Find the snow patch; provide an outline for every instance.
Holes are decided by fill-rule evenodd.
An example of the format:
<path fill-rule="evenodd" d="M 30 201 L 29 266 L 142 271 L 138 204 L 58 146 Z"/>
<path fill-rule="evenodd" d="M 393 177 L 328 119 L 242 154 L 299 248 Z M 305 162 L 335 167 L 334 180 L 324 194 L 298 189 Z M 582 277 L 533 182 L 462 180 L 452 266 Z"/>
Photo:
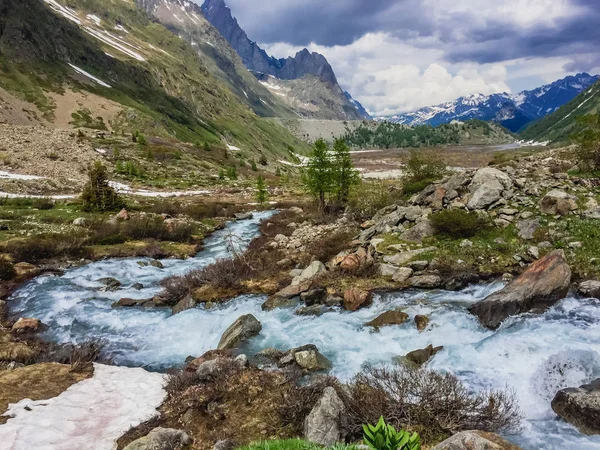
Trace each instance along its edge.
<path fill-rule="evenodd" d="M 44 0 L 52 9 L 62 15 L 69 20 L 81 26 L 81 21 L 76 14 L 76 12 L 68 8 L 64 7 L 58 3 L 54 0 Z"/>
<path fill-rule="evenodd" d="M 145 61 L 145 58 L 138 53 L 123 45 L 116 41 L 120 41 L 131 47 L 131 45 L 126 43 L 121 39 L 117 37 L 113 36 L 106 32 L 101 32 L 88 27 L 83 27 L 84 31 L 91 35 L 95 37 L 106 44 L 139 61 Z"/>
<path fill-rule="evenodd" d="M 119 24 L 114 27 L 115 30 L 125 32 L 127 34 L 129 34 L 129 31 L 121 25 L 120 26 Z"/>
<path fill-rule="evenodd" d="M 4 425 L 0 426 L 0 441 L 12 450 L 47 449 L 76 450 L 92 447 L 96 450 L 111 450 L 116 447 L 114 442 L 129 429 L 158 414 L 157 409 L 164 400 L 166 393 L 163 387 L 165 380 L 164 375 L 148 372 L 144 369 L 109 366 L 95 364 L 93 377 L 72 386 L 57 397 L 48 400 L 34 401 L 26 398 L 15 404 L 10 404 L 5 416 L 12 417 Z"/>
<path fill-rule="evenodd" d="M 241 151 L 241 149 L 235 146 L 228 144 L 227 143 L 228 150 L 233 151 Z"/>
<path fill-rule="evenodd" d="M 11 173 L 4 171 L 0 171 L 0 179 L 4 179 L 25 180 L 34 180 L 45 179 L 46 177 L 30 175 L 20 174 Z"/>
<path fill-rule="evenodd" d="M 111 88 L 111 86 L 103 81 L 90 74 L 82 69 L 70 63 L 69 62 L 69 66 L 70 66 L 77 72 L 89 78 L 94 81 L 98 84 L 104 87 Z"/>
<path fill-rule="evenodd" d="M 101 20 L 98 16 L 91 14 L 89 14 L 85 17 L 90 20 L 94 22 L 97 26 L 100 26 L 101 22 Z"/>
<path fill-rule="evenodd" d="M 115 189 L 119 193 L 127 195 L 146 197 L 160 198 L 183 197 L 192 196 L 207 195 L 212 192 L 207 190 L 185 191 L 153 191 L 142 189 L 135 189 L 128 185 L 118 182 L 112 181 L 108 184 Z"/>

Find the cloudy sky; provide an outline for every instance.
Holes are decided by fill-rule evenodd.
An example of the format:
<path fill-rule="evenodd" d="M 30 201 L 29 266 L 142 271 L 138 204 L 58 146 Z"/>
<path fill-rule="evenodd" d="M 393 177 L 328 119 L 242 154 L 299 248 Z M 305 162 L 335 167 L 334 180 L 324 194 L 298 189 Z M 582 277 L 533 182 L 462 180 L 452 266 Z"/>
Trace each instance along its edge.
<path fill-rule="evenodd" d="M 341 84 L 371 112 L 380 115 L 413 110 L 420 107 L 452 100 L 460 96 L 477 93 L 516 92 L 535 87 L 578 72 L 600 73 L 600 15 L 599 0 L 283 0 L 255 1 L 247 0 L 225 0 L 251 40 L 256 40 L 272 55 L 284 58 L 305 47 L 324 54 L 332 65 Z"/>

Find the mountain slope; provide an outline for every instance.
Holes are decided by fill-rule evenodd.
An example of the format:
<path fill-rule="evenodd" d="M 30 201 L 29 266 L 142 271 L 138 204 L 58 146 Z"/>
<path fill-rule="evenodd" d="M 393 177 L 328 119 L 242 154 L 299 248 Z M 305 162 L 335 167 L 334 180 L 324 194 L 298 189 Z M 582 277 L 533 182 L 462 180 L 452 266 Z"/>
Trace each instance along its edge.
<path fill-rule="evenodd" d="M 429 107 L 425 107 L 413 112 L 386 117 L 379 118 L 379 120 L 386 120 L 396 123 L 411 125 L 420 125 L 424 124 L 437 125 L 457 120 L 478 119 L 488 121 L 494 121 L 514 132 L 521 130 L 528 124 L 553 112 L 574 98 L 581 92 L 600 79 L 600 77 L 584 73 L 574 76 L 570 76 L 530 91 L 524 91 L 514 95 L 503 93 L 488 95 L 478 94 L 460 98 L 455 101 Z"/>
<path fill-rule="evenodd" d="M 528 141 L 533 141 L 542 142 L 546 141 L 553 142 L 564 142 L 568 141 L 571 134 L 579 130 L 580 128 L 577 122 L 577 118 L 582 116 L 600 113 L 600 82 L 597 82 L 566 104 L 553 113 L 528 126 L 520 135 L 521 139 Z"/>
<path fill-rule="evenodd" d="M 57 115 L 55 98 L 75 92 L 84 92 L 108 99 L 121 107 L 120 113 L 105 118 L 113 131 L 124 133 L 136 128 L 148 134 L 193 143 L 206 143 L 226 149 L 228 144 L 241 148 L 250 155 L 264 155 L 275 159 L 287 154 L 289 145 L 303 151 L 303 145 L 282 127 L 259 118 L 218 80 L 213 77 L 193 48 L 162 26 L 149 20 L 146 13 L 132 4 L 116 0 L 18 0 L 5 0 L 0 6 L 0 86 L 18 97 L 35 104 L 50 123 Z"/>
<path fill-rule="evenodd" d="M 250 40 L 245 32 L 240 26 L 223 0 L 206 0 L 202 6 L 202 11 L 207 20 L 215 27 L 237 52 L 245 66 L 265 82 L 276 79 L 279 86 L 285 85 L 287 89 L 286 103 L 294 108 L 300 116 L 313 118 L 347 120 L 370 118 L 347 98 L 339 84 L 332 68 L 323 55 L 316 53 L 312 53 L 305 49 L 299 52 L 293 57 L 278 59 L 268 55 L 256 42 Z M 325 86 L 316 88 L 315 84 L 316 79 Z"/>

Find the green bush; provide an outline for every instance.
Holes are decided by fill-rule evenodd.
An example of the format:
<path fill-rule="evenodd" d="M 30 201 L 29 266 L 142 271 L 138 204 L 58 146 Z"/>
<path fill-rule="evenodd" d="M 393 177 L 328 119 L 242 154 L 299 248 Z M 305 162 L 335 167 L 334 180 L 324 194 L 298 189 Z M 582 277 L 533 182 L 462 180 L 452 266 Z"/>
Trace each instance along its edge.
<path fill-rule="evenodd" d="M 452 238 L 466 238 L 474 236 L 482 230 L 487 228 L 487 223 L 474 212 L 469 212 L 459 209 L 448 209 L 432 214 L 430 217 L 431 224 L 437 233 L 445 235 Z"/>
<path fill-rule="evenodd" d="M 0 258 L 0 280 L 4 281 L 8 281 L 12 279 L 16 276 L 16 272 L 13 263 L 4 258 Z"/>
<path fill-rule="evenodd" d="M 84 187 L 81 197 L 83 204 L 83 209 L 87 212 L 100 212 L 118 210 L 124 207 L 125 203 L 123 200 L 109 184 L 105 167 L 101 162 L 97 162 L 89 168 L 88 175 L 88 181 Z"/>
<path fill-rule="evenodd" d="M 363 441 L 371 450 L 420 450 L 421 448 L 419 435 L 416 433 L 412 433 L 402 430 L 398 431 L 391 425 L 386 424 L 382 415 L 376 425 L 363 425 L 363 430 L 364 434 Z"/>
<path fill-rule="evenodd" d="M 405 180 L 403 183 L 402 193 L 405 195 L 410 195 L 418 193 L 422 191 L 428 186 L 436 180 L 426 179 L 424 180 L 415 181 L 409 180 Z"/>
<path fill-rule="evenodd" d="M 255 443 L 247 446 L 241 447 L 237 450 L 356 450 L 356 447 L 351 445 L 338 444 L 331 447 L 324 447 L 299 439 L 291 439 L 289 440 L 282 440 L 264 441 L 259 443 Z"/>
<path fill-rule="evenodd" d="M 431 151 L 421 151 L 415 150 L 410 153 L 410 156 L 406 163 L 405 174 L 403 178 L 403 193 L 406 195 L 413 194 L 421 191 L 431 183 L 443 177 L 446 172 L 446 165 L 437 155 Z"/>
<path fill-rule="evenodd" d="M 36 264 L 48 259 L 59 257 L 88 257 L 83 238 L 76 236 L 52 235 L 44 237 L 36 237 L 25 240 L 13 241 L 6 244 L 6 249 L 11 255 L 14 261 L 21 262 L 26 262 Z"/>
<path fill-rule="evenodd" d="M 51 199 L 47 198 L 41 198 L 37 199 L 34 199 L 32 203 L 33 208 L 40 210 L 50 210 L 54 208 L 55 204 Z"/>

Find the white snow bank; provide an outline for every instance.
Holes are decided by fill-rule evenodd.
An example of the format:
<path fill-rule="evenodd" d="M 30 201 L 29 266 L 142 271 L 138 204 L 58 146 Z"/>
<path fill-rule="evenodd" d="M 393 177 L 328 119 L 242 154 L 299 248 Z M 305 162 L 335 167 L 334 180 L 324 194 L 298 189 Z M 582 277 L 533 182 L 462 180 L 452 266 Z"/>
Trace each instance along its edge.
<path fill-rule="evenodd" d="M 97 26 L 100 26 L 101 22 L 101 20 L 98 16 L 91 14 L 89 14 L 85 17 L 90 20 L 94 22 Z"/>
<path fill-rule="evenodd" d="M 136 48 L 135 47 L 119 38 L 111 35 L 105 31 L 99 31 L 89 27 L 84 26 L 83 30 L 95 37 L 106 44 L 123 53 L 139 61 L 145 61 L 145 58 L 143 56 L 127 47 L 127 46 Z M 124 45 L 116 41 L 122 41 L 125 45 Z"/>
<path fill-rule="evenodd" d="M 40 176 L 28 175 L 11 173 L 4 171 L 0 171 L 0 179 L 5 179 L 26 180 L 33 180 L 44 179 L 45 177 Z"/>
<path fill-rule="evenodd" d="M 151 191 L 143 189 L 134 189 L 130 186 L 122 183 L 112 181 L 108 183 L 118 192 L 122 194 L 146 197 L 157 197 L 161 198 L 178 197 L 188 196 L 207 195 L 212 192 L 207 190 L 187 191 Z"/>
<path fill-rule="evenodd" d="M 111 86 L 103 81 L 90 74 L 82 69 L 70 63 L 69 62 L 69 66 L 70 66 L 77 72 L 89 78 L 98 84 L 104 87 L 111 88 Z"/>
<path fill-rule="evenodd" d="M 11 417 L 6 424 L 0 426 L 0 441 L 3 447 L 15 450 L 45 449 L 62 450 L 77 450 L 94 448 L 96 450 L 112 450 L 115 446 L 115 441 L 129 429 L 158 414 L 156 410 L 164 400 L 166 393 L 163 387 L 164 375 L 148 372 L 140 368 L 115 367 L 95 364 L 93 377 L 72 386 L 57 397 L 48 400 L 36 401 L 26 399 L 14 404 L 10 404 L 8 411 L 3 415 Z"/>
<path fill-rule="evenodd" d="M 232 151 L 241 151 L 241 149 L 235 146 L 228 144 L 227 145 L 229 150 Z"/>

